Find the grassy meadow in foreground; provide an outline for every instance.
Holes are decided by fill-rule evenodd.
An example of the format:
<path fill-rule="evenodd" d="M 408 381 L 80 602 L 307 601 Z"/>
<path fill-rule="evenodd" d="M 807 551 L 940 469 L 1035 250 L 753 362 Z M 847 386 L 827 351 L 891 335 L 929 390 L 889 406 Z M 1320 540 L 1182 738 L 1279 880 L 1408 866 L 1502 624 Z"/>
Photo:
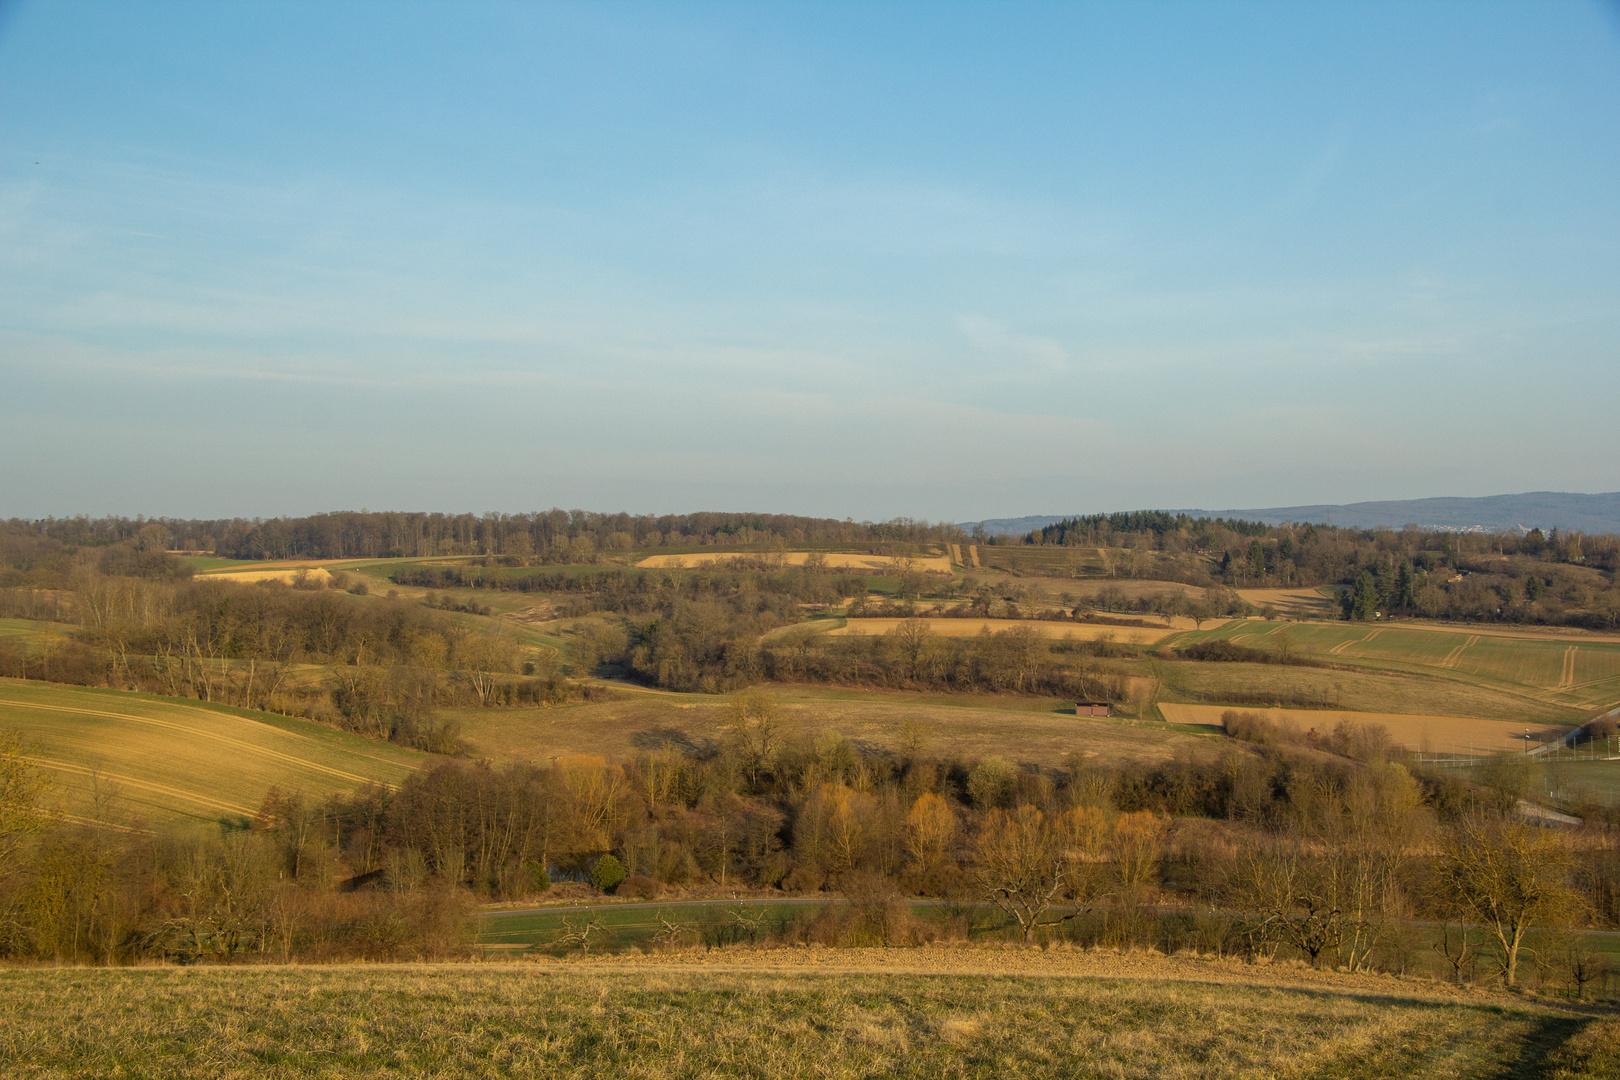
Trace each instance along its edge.
<path fill-rule="evenodd" d="M 1288 1077 L 1561 1076 L 1566 1080 L 1603 1075 L 1609 1038 L 1579 1035 L 1589 1017 L 1498 997 L 1450 998 L 1411 993 L 1397 985 L 1221 985 L 1192 981 L 1004 976 L 593 969 L 585 965 L 516 965 L 305 969 L 17 970 L 0 973 L 0 1070 L 12 1077 L 572 1077 Z"/>

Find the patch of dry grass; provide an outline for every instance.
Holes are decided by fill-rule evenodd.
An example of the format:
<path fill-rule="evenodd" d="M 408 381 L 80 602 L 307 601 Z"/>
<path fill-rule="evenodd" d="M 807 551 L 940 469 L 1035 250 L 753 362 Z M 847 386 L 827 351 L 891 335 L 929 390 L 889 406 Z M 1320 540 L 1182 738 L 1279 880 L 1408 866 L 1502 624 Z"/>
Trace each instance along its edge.
<path fill-rule="evenodd" d="M 1052 699 L 934 695 L 892 691 L 773 687 L 783 706 L 786 737 L 834 732 L 868 747 L 896 751 L 921 739 L 924 753 L 945 757 L 996 755 L 1056 767 L 1073 751 L 1113 763 L 1165 761 L 1180 753 L 1214 752 L 1222 746 L 1214 740 L 1167 730 L 1161 724 L 1074 716 L 1071 704 Z M 721 737 L 727 698 L 622 689 L 618 700 L 567 707 L 453 711 L 462 724 L 462 734 L 476 755 L 544 761 L 564 753 L 591 753 L 623 758 L 663 746 L 691 748 Z"/>
<path fill-rule="evenodd" d="M 1333 1078 L 1495 1075 L 1509 1068 L 1557 1016 L 1549 1009 L 1504 999 L 1403 993 L 1399 985 L 1298 986 L 994 974 L 872 974 L 794 970 L 679 970 L 666 965 L 520 964 L 494 965 L 154 970 L 13 970 L 0 974 L 0 1070 L 12 1077 L 123 1076 L 292 1078 L 297 1077 L 791 1077 L 806 1078 L 900 1077 Z"/>

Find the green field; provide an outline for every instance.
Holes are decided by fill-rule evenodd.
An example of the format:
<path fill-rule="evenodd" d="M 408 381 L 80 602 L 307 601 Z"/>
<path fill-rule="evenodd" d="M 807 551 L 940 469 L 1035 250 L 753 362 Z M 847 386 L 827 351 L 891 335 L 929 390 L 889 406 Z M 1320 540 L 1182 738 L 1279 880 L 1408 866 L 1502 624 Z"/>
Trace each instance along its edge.
<path fill-rule="evenodd" d="M 1384 979 L 1313 979 L 1257 970 L 1246 977 L 1220 965 L 1019 955 L 1032 973 L 1022 974 L 1003 956 L 951 955 L 951 950 L 874 950 L 847 963 L 816 970 L 800 958 L 760 955 L 756 967 L 706 968 L 677 963 L 134 970 L 14 970 L 0 973 L 0 1070 L 13 1077 L 430 1077 L 825 1078 L 896 1077 L 1325 1078 L 1552 1076 L 1580 1080 L 1611 1074 L 1613 1022 L 1554 1006 L 1496 995 L 1463 996 Z"/>
<path fill-rule="evenodd" d="M 189 700 L 0 678 L 0 729 L 21 735 L 25 754 L 46 770 L 51 782 L 45 804 L 75 818 L 164 822 L 240 822 L 252 816 L 271 785 L 317 797 L 352 790 L 369 781 L 397 784 L 428 756 L 299 720 Z"/>
<path fill-rule="evenodd" d="M 1298 654 L 1346 667 L 1415 674 L 1518 698 L 1530 709 L 1537 703 L 1572 711 L 1571 717 L 1620 701 L 1620 641 L 1569 634 L 1558 637 L 1527 632 L 1509 637 L 1500 631 L 1470 633 L 1467 628 L 1430 628 L 1411 623 L 1381 625 L 1272 622 L 1245 620 L 1201 632 L 1188 632 L 1166 643 L 1173 647 L 1211 639 L 1227 639 L 1246 646 L 1274 651 L 1286 642 Z M 1387 711 L 1418 712 L 1412 708 L 1392 708 Z"/>
<path fill-rule="evenodd" d="M 695 939 L 705 934 L 733 939 L 747 936 L 747 927 L 737 916 L 754 926 L 756 935 L 764 937 L 798 913 L 809 912 L 825 905 L 825 900 L 805 900 L 747 904 L 707 901 L 683 901 L 607 904 L 583 908 L 553 906 L 521 911 L 483 913 L 478 920 L 477 943 L 499 949 L 545 947 L 592 921 L 603 927 L 599 935 L 591 936 L 590 946 L 617 949 L 651 947 L 670 932 L 665 920 Z"/>

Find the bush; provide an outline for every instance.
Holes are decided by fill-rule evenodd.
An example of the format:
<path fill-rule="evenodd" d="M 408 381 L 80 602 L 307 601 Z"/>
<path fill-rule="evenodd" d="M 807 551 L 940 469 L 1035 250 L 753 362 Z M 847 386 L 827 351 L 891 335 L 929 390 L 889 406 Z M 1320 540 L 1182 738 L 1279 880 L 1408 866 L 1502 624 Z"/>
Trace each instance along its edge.
<path fill-rule="evenodd" d="M 665 891 L 662 883 L 653 878 L 643 875 L 635 875 L 630 877 L 616 890 L 616 894 L 637 899 L 653 899 L 662 895 Z"/>
<path fill-rule="evenodd" d="M 1259 713 L 1235 710 L 1225 710 L 1222 715 L 1222 723 L 1229 735 L 1236 739 L 1261 745 L 1275 745 L 1281 743 L 1298 741 L 1298 731 L 1291 723 L 1275 721 Z"/>
<path fill-rule="evenodd" d="M 621 863 L 612 854 L 605 854 L 598 859 L 590 871 L 590 879 L 593 886 L 605 893 L 609 893 L 626 880 L 628 875 Z"/>

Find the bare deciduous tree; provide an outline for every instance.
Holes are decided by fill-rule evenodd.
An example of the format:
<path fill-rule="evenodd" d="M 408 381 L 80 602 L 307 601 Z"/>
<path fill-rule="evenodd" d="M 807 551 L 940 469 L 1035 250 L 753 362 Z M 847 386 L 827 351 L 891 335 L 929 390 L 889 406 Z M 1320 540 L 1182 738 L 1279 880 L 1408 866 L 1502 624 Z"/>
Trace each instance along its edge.
<path fill-rule="evenodd" d="M 1497 952 L 1495 957 L 1505 984 L 1515 986 L 1520 955 L 1526 934 L 1534 926 L 1558 926 L 1578 910 L 1580 899 L 1568 881 L 1573 854 L 1552 832 L 1504 818 L 1476 818 L 1465 822 L 1442 837 L 1434 884 L 1437 899 L 1454 915 L 1483 926 Z"/>

